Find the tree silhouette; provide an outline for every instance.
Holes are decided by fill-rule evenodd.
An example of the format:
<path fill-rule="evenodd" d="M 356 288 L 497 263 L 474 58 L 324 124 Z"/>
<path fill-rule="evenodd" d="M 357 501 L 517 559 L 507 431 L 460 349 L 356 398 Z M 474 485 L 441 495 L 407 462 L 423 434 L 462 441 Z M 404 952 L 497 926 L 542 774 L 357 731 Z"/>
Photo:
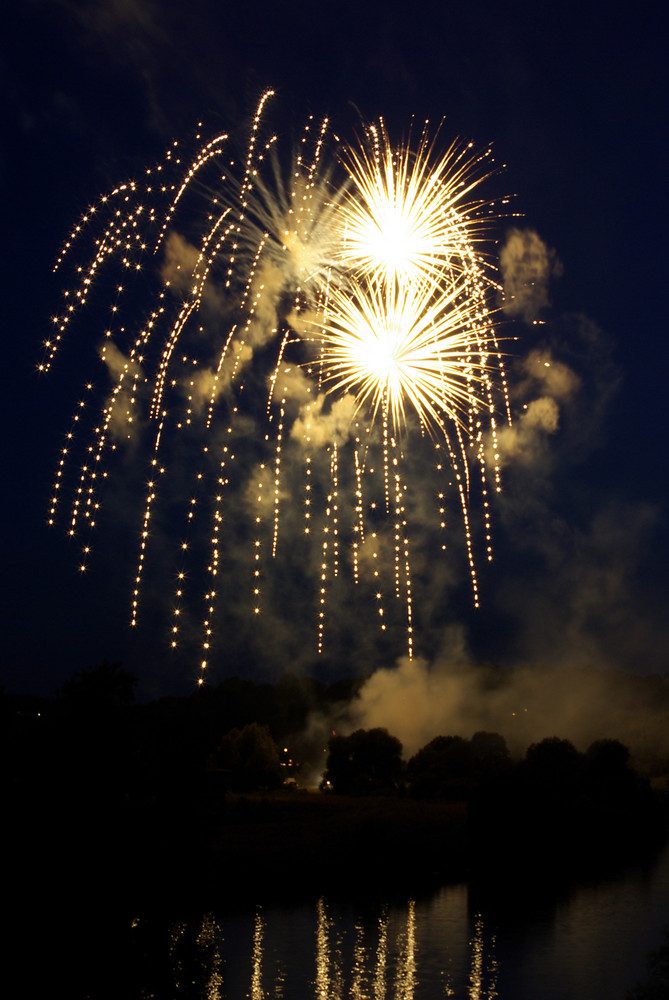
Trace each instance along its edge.
<path fill-rule="evenodd" d="M 229 787 L 234 791 L 252 791 L 263 788 L 270 789 L 279 787 L 283 781 L 282 770 L 276 745 L 267 726 L 251 723 L 240 729 L 233 729 L 223 737 L 212 758 L 213 767 L 227 772 Z"/>
<path fill-rule="evenodd" d="M 109 711 L 130 705 L 134 700 L 134 690 L 138 679 L 131 673 L 123 669 L 120 662 L 109 662 L 105 660 L 102 664 L 76 673 L 62 685 L 59 693 L 61 698 L 68 706 L 85 711 Z"/>
<path fill-rule="evenodd" d="M 385 794 L 397 790 L 400 784 L 402 772 L 402 744 L 384 728 L 376 728 L 369 730 L 358 730 L 348 736 L 334 736 L 329 740 L 327 766 L 320 786 L 342 794 Z"/>
<path fill-rule="evenodd" d="M 438 736 L 431 741 L 409 760 L 407 770 L 411 791 L 414 797 L 426 799 L 462 799 L 467 797 L 472 785 L 474 777 L 475 760 L 471 742 L 459 736 Z"/>

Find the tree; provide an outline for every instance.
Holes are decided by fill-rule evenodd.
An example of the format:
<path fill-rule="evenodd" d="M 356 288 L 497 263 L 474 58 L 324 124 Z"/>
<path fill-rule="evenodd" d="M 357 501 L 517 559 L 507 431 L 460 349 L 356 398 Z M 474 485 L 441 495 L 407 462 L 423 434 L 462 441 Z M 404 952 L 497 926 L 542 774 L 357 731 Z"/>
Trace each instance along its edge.
<path fill-rule="evenodd" d="M 223 737 L 212 759 L 213 768 L 228 771 L 230 789 L 235 791 L 246 792 L 263 788 L 270 789 L 279 787 L 283 781 L 282 770 L 277 749 L 268 727 L 254 722 L 246 725 L 241 729 L 233 729 Z"/>
<path fill-rule="evenodd" d="M 137 677 L 123 669 L 120 663 L 105 661 L 99 665 L 75 673 L 63 683 L 49 719 L 49 743 L 45 750 L 44 769 L 52 774 L 51 785 L 55 794 L 61 796 L 61 804 L 67 800 L 69 808 L 91 812 L 94 807 L 103 810 L 118 808 L 135 789 L 139 773 L 137 717 L 133 702 Z"/>
<path fill-rule="evenodd" d="M 89 712 L 108 712 L 132 704 L 134 697 L 134 690 L 138 679 L 131 673 L 123 669 L 119 661 L 111 663 L 105 660 L 102 664 L 76 673 L 63 684 L 59 693 L 63 701 L 73 709 Z"/>
<path fill-rule="evenodd" d="M 383 728 L 376 728 L 369 730 L 358 730 L 348 736 L 334 736 L 329 740 L 327 766 L 320 786 L 341 794 L 385 794 L 397 790 L 400 784 L 402 772 L 402 743 Z"/>
<path fill-rule="evenodd" d="M 586 752 L 586 763 L 589 774 L 598 779 L 611 778 L 618 778 L 627 773 L 630 754 L 628 748 L 617 739 L 599 739 L 592 743 Z"/>
<path fill-rule="evenodd" d="M 584 757 L 569 740 L 552 736 L 530 746 L 527 750 L 523 769 L 524 777 L 543 791 L 547 796 L 572 797 L 578 793 L 581 785 L 584 768 Z"/>
<path fill-rule="evenodd" d="M 475 760 L 471 742 L 459 736 L 438 736 L 431 741 L 409 760 L 407 771 L 412 794 L 417 798 L 432 799 L 460 799 L 467 798 L 474 779 Z"/>
<path fill-rule="evenodd" d="M 585 753 L 587 795 L 592 810 L 596 812 L 601 828 L 606 827 L 608 839 L 620 845 L 630 844 L 664 830 L 661 803 L 653 793 L 649 781 L 640 777 L 629 765 L 629 749 L 616 739 L 601 739 L 594 742 Z"/>
<path fill-rule="evenodd" d="M 512 764 L 508 748 L 504 737 L 495 732 L 479 731 L 472 736 L 471 744 L 476 774 L 479 780 L 497 777 L 504 774 L 508 774 L 512 768 Z"/>

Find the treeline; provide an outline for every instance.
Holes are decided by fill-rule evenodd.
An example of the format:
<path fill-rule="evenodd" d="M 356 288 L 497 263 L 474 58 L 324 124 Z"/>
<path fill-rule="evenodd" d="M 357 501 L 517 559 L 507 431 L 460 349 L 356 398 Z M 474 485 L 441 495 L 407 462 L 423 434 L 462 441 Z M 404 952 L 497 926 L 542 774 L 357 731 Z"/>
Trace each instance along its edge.
<path fill-rule="evenodd" d="M 51 699 L 3 694 L 0 700 L 4 745 L 2 777 L 5 793 L 22 797 L 27 801 L 62 801 L 71 809 L 80 797 L 86 810 L 98 803 L 178 803 L 202 795 L 213 771 L 220 787 L 224 771 L 234 787 L 244 790 L 265 786 L 275 787 L 308 762 L 322 757 L 327 737 L 326 723 L 309 727 L 309 720 L 330 718 L 336 705 L 352 701 L 362 681 L 348 680 L 327 684 L 314 679 L 288 675 L 275 684 L 260 684 L 234 677 L 215 687 L 200 688 L 188 697 L 170 696 L 143 705 L 135 703 L 136 678 L 117 663 L 106 663 L 74 675 Z M 266 755 L 265 774 L 243 776 L 238 762 Z M 290 752 L 283 751 L 289 737 Z"/>
<path fill-rule="evenodd" d="M 87 789 L 88 798 L 159 798 L 197 787 L 213 772 L 214 780 L 236 792 L 275 788 L 289 780 L 314 785 L 322 778 L 321 789 L 347 795 L 396 794 L 423 800 L 469 801 L 494 784 L 510 790 L 521 785 L 538 801 L 547 796 L 620 801 L 646 785 L 631 767 L 629 750 L 615 739 L 597 740 L 582 754 L 569 741 L 552 736 L 529 747 L 523 760 L 512 760 L 503 735 L 479 731 L 470 738 L 442 733 L 405 761 L 401 742 L 382 728 L 339 735 L 333 728 L 335 718 L 350 729 L 347 712 L 365 678 L 325 683 L 316 679 L 287 675 L 274 685 L 231 677 L 215 687 L 199 688 L 188 697 L 165 697 L 144 705 L 134 704 L 136 678 L 117 663 L 106 663 L 73 675 L 51 699 L 1 694 L 4 742 L 4 789 L 26 785 L 51 791 L 77 785 Z"/>
<path fill-rule="evenodd" d="M 7 856 L 15 858 L 31 881 L 67 880 L 71 872 L 80 888 L 88 880 L 102 892 L 117 886 L 151 881 L 151 890 L 180 878 L 183 889 L 206 884 L 217 863 L 221 829 L 234 819 L 228 792 L 280 785 L 295 768 L 287 764 L 293 758 L 283 751 L 285 736 L 298 733 L 291 745 L 301 761 L 322 753 L 327 737 L 317 728 L 310 733 L 306 721 L 315 715 L 329 716 L 333 705 L 354 698 L 357 681 L 328 685 L 314 680 L 289 677 L 272 686 L 234 678 L 184 697 L 165 697 L 147 704 L 135 704 L 136 678 L 114 662 L 76 673 L 52 698 L 1 694 L 2 744 L 0 759 L 0 788 L 6 821 L 3 827 Z"/>
<path fill-rule="evenodd" d="M 312 873 L 323 855 L 333 876 L 357 872 L 364 856 L 377 858 L 379 877 L 391 866 L 408 869 L 415 860 L 426 871 L 505 870 L 532 862 L 557 869 L 608 857 L 614 860 L 656 844 L 664 832 L 664 802 L 632 768 L 627 748 L 615 739 L 598 740 L 582 753 L 568 741 L 552 736 L 530 746 L 521 760 L 512 759 L 501 733 L 441 734 L 407 759 L 398 738 L 382 729 L 358 730 L 346 735 L 332 731 L 330 719 L 343 717 L 363 681 L 329 683 L 288 676 L 272 686 L 234 678 L 186 697 L 168 697 L 143 705 L 134 704 L 135 678 L 115 663 L 75 674 L 51 700 L 5 695 L 0 701 L 3 719 L 2 789 L 11 852 L 48 871 L 91 871 L 96 879 L 159 877 L 180 867 L 188 885 L 241 863 L 247 879 L 256 871 L 268 880 L 274 871 L 289 872 L 310 856 Z M 306 795 L 299 787 L 320 782 L 322 793 Z"/>
<path fill-rule="evenodd" d="M 404 762 L 400 741 L 384 729 L 358 730 L 348 736 L 335 736 L 329 741 L 327 767 L 320 787 L 335 794 L 407 796 L 422 802 L 467 802 L 470 846 L 479 862 L 493 867 L 522 858 L 525 864 L 543 851 L 542 866 L 548 853 L 554 867 L 594 858 L 613 859 L 659 841 L 665 829 L 665 798 L 653 792 L 649 781 L 637 774 L 630 764 L 630 752 L 618 739 L 595 740 L 585 752 L 579 752 L 569 740 L 551 736 L 529 746 L 522 760 L 512 761 L 504 737 L 497 733 L 477 732 L 469 739 L 452 735 L 438 736 Z"/>

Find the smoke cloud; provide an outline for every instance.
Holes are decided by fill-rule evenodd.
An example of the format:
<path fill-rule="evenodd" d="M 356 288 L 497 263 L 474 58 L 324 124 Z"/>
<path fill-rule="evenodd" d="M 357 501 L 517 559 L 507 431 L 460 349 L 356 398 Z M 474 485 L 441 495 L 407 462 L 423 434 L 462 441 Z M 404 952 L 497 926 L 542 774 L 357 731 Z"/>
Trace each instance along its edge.
<path fill-rule="evenodd" d="M 457 735 L 468 738 L 480 730 L 502 733 L 513 755 L 521 756 L 530 744 L 554 735 L 571 740 L 582 751 L 598 738 L 618 738 L 639 757 L 669 754 L 669 733 L 666 727 L 666 703 L 654 701 L 652 685 L 645 687 L 623 672 L 594 669 L 525 667 L 504 671 L 466 663 L 461 655 L 430 663 L 420 660 L 401 659 L 394 668 L 378 670 L 367 680 L 349 708 L 348 729 L 384 727 L 401 740 L 407 758 L 438 735 Z"/>
<path fill-rule="evenodd" d="M 163 282 L 176 290 L 186 293 L 190 292 L 193 286 L 193 274 L 199 258 L 199 251 L 175 231 L 171 231 L 165 240 L 163 260 L 160 269 L 160 277 Z"/>
<path fill-rule="evenodd" d="M 519 377 L 514 387 L 514 397 L 523 399 L 529 392 L 540 390 L 558 401 L 565 401 L 573 397 L 581 385 L 581 380 L 577 374 L 568 367 L 565 363 L 555 359 L 552 350 L 545 346 L 531 350 L 527 356 L 522 359 L 519 368 Z"/>
<path fill-rule="evenodd" d="M 300 408 L 300 413 L 291 430 L 291 437 L 307 446 L 320 448 L 332 443 L 341 445 L 349 438 L 356 410 L 355 398 L 351 394 L 347 394 L 334 402 L 324 414 L 323 409 L 327 397 L 321 392 L 314 401 Z"/>
<path fill-rule="evenodd" d="M 508 233 L 506 242 L 500 253 L 500 266 L 503 284 L 503 311 L 510 317 L 518 317 L 530 322 L 538 318 L 540 312 L 550 304 L 548 288 L 551 276 L 559 276 L 562 272 L 562 267 L 553 250 L 549 249 L 534 230 L 521 230 L 514 228 Z"/>
<path fill-rule="evenodd" d="M 253 305 L 253 315 L 248 325 L 245 339 L 256 349 L 265 346 L 277 331 L 278 324 L 277 307 L 281 293 L 285 285 L 285 277 L 282 269 L 269 260 L 265 260 L 252 280 L 250 294 Z"/>
<path fill-rule="evenodd" d="M 305 373 L 302 368 L 282 362 L 278 370 L 274 383 L 273 398 L 276 403 L 282 400 L 289 400 L 297 403 L 301 406 L 307 405 L 312 396 L 313 384 Z"/>
<path fill-rule="evenodd" d="M 518 420 L 511 426 L 505 425 L 498 430 L 497 439 L 500 465 L 503 467 L 512 463 L 535 466 L 545 450 L 545 436 L 556 433 L 559 425 L 559 408 L 551 397 L 542 397 L 528 404 Z"/>

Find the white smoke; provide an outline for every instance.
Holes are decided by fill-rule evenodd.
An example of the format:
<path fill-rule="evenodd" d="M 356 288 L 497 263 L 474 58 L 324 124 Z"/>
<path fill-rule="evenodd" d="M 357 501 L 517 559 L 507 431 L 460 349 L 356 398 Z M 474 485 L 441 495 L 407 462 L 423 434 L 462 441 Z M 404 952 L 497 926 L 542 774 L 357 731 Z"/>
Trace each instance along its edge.
<path fill-rule="evenodd" d="M 327 397 L 321 392 L 314 401 L 301 407 L 299 415 L 291 430 L 291 437 L 307 446 L 322 447 L 331 443 L 342 445 L 350 436 L 356 411 L 355 397 L 348 393 L 335 401 L 327 412 L 322 412 Z"/>
<path fill-rule="evenodd" d="M 252 315 L 242 334 L 243 339 L 255 349 L 265 346 L 277 332 L 278 326 L 277 306 L 286 281 L 285 273 L 278 265 L 268 260 L 264 260 L 251 281 L 250 296 Z"/>
<path fill-rule="evenodd" d="M 192 291 L 194 283 L 194 273 L 199 257 L 199 251 L 174 230 L 167 235 L 164 245 L 164 255 L 160 270 L 160 277 L 163 282 L 174 290 L 183 292 L 187 294 Z"/>
<path fill-rule="evenodd" d="M 500 464 L 503 467 L 511 463 L 529 465 L 535 465 L 545 449 L 545 436 L 553 434 L 557 431 L 559 424 L 559 408 L 551 397 L 543 397 L 531 402 L 512 426 L 504 425 L 497 432 L 498 451 Z"/>
<path fill-rule="evenodd" d="M 282 362 L 278 368 L 274 381 L 273 398 L 276 403 L 288 400 L 295 402 L 302 406 L 308 405 L 313 393 L 314 384 L 300 367 Z"/>
<path fill-rule="evenodd" d="M 348 729 L 383 727 L 401 740 L 407 758 L 438 735 L 457 735 L 467 738 L 482 730 L 502 733 L 513 755 L 521 756 L 530 744 L 554 735 L 571 740 L 582 751 L 596 739 L 613 738 L 621 740 L 638 756 L 669 754 L 665 703 L 653 704 L 647 689 L 622 672 L 571 667 L 555 668 L 524 667 L 507 671 L 496 671 L 467 663 L 457 657 L 429 663 L 419 660 L 401 659 L 394 668 L 378 670 L 366 681 L 350 707 Z"/>
<path fill-rule="evenodd" d="M 503 310 L 508 316 L 523 318 L 527 323 L 537 319 L 542 309 L 549 305 L 549 281 L 552 276 L 559 276 L 562 272 L 562 267 L 553 250 L 549 249 L 534 230 L 521 230 L 514 228 L 509 231 L 506 242 L 500 253 L 500 266 L 503 284 Z"/>

